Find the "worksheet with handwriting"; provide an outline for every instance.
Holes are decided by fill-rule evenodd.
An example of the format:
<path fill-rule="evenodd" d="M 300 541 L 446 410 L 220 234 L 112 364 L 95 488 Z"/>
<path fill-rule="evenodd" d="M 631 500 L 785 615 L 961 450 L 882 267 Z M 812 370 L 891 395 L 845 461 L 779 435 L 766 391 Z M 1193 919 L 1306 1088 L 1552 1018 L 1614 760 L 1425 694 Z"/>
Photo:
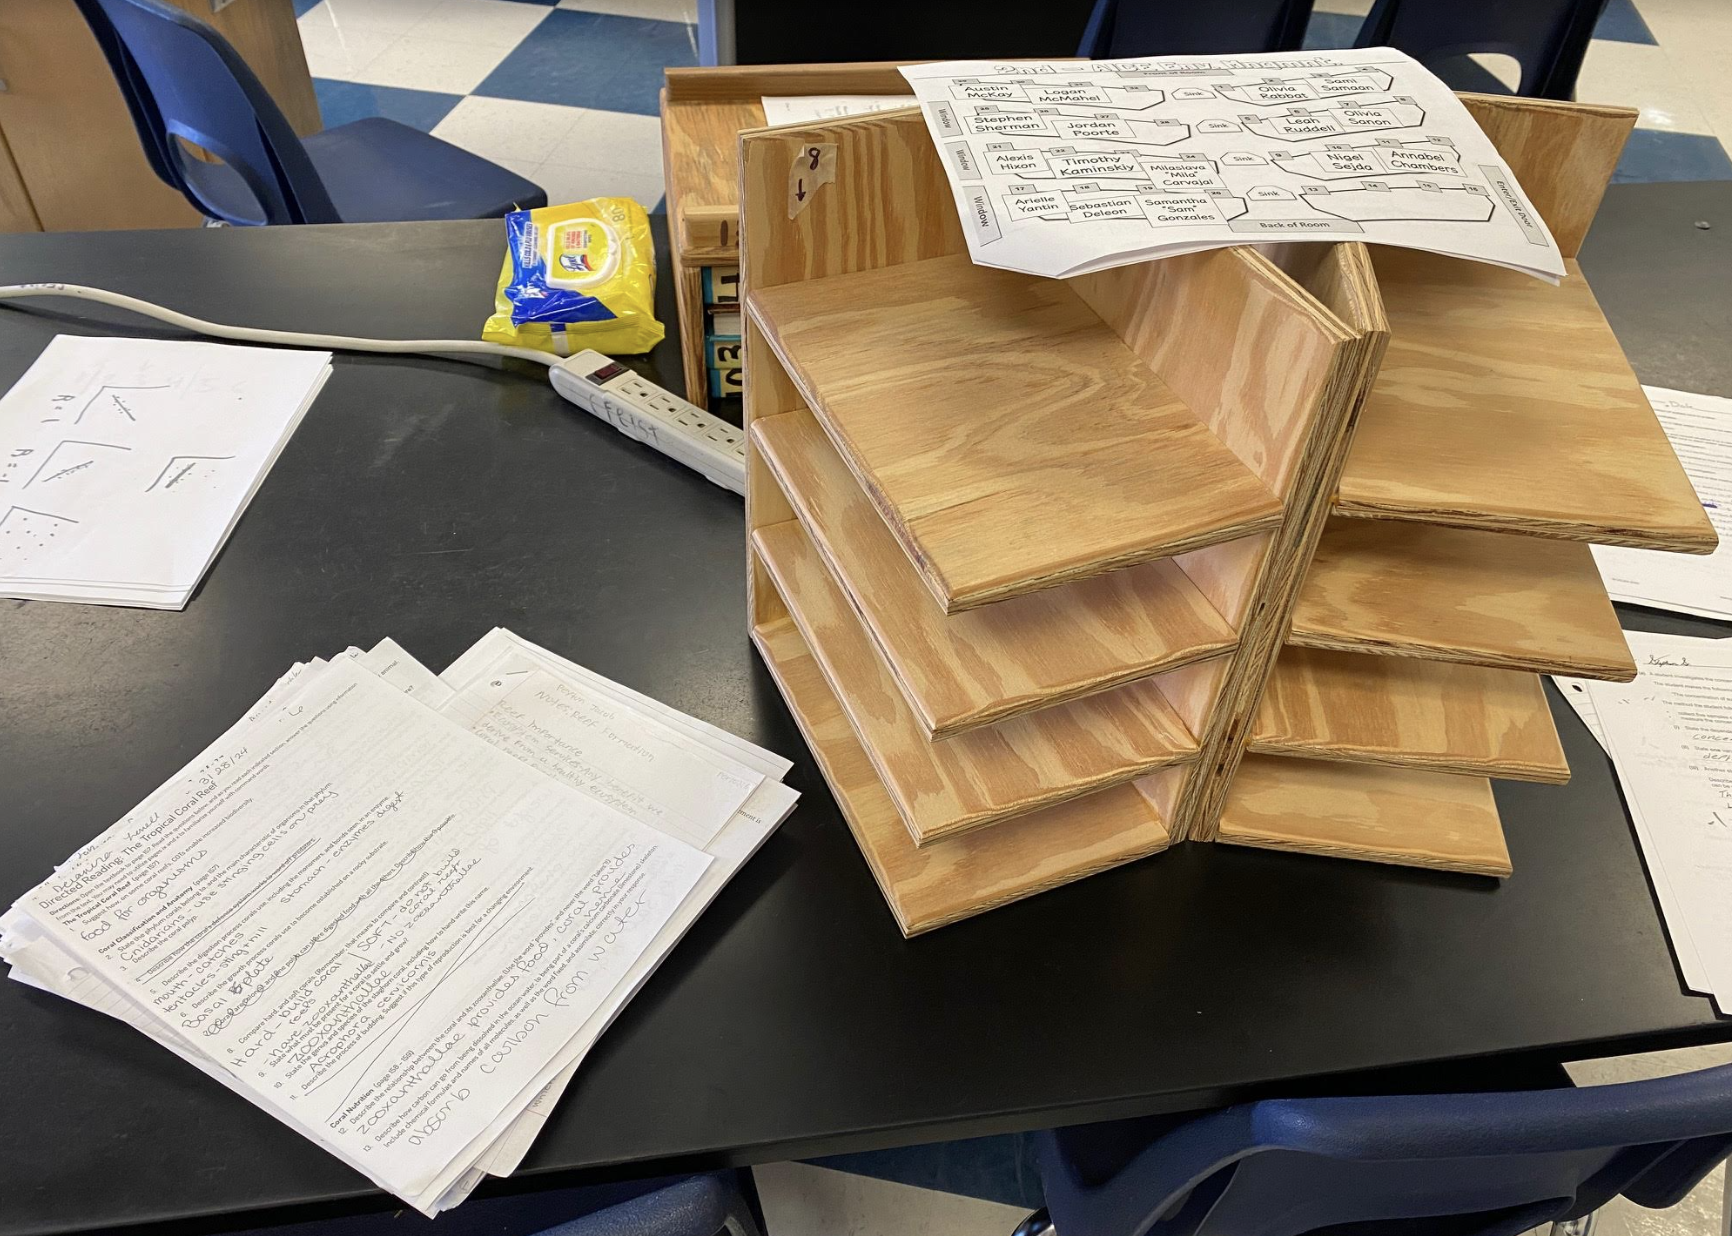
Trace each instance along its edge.
<path fill-rule="evenodd" d="M 686 899 L 712 861 L 706 854 L 549 778 L 435 713 L 347 657 L 307 667 L 195 761 L 19 903 L 34 930 L 131 1003 L 141 1017 L 200 1054 L 233 1085 L 406 1200 L 428 1210 L 564 1066 L 556 1061 Z"/>

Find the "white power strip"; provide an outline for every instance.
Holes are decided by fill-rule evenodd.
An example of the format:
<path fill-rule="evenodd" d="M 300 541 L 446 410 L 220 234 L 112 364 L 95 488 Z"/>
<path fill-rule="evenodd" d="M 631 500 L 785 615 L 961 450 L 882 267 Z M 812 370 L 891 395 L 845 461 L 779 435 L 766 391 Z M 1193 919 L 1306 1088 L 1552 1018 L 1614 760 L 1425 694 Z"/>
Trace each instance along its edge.
<path fill-rule="evenodd" d="M 636 440 L 693 469 L 716 484 L 743 495 L 745 486 L 745 451 L 743 431 L 646 380 L 622 364 L 592 350 L 584 350 L 560 361 L 550 369 L 551 382 L 558 393 Z"/>
<path fill-rule="evenodd" d="M 588 349 L 561 360 L 546 352 L 477 340 L 421 339 L 376 339 L 234 326 L 205 320 L 125 295 L 82 285 L 39 283 L 0 286 L 0 302 L 37 297 L 64 297 L 117 307 L 210 337 L 273 345 L 372 352 L 507 356 L 548 366 L 555 391 L 632 437 L 695 470 L 715 484 L 744 495 L 745 453 L 743 432 L 648 381 L 600 353 Z"/>

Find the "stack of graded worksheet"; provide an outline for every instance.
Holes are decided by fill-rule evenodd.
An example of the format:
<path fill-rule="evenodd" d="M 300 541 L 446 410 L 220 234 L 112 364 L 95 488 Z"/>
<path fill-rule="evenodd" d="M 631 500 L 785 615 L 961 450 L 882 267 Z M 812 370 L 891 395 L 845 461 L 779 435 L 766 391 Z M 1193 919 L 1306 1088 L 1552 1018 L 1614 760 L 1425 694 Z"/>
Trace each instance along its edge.
<path fill-rule="evenodd" d="M 95 838 L 0 918 L 0 950 L 17 978 L 123 1019 L 429 1215 L 459 1203 L 485 1175 L 512 1172 L 587 1050 L 732 875 L 790 810 L 797 795 L 779 782 L 791 762 L 589 672 L 497 628 L 437 677 L 392 642 L 292 667 L 244 717 L 128 815 Z"/>

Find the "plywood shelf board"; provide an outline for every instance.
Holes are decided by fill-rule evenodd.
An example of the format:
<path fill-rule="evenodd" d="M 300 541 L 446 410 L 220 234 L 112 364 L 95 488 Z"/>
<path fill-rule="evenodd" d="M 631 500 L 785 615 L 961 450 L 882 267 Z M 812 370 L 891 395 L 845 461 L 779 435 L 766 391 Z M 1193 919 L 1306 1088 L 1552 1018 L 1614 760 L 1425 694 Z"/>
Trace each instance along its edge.
<path fill-rule="evenodd" d="M 811 414 L 803 410 L 753 421 L 754 446 L 770 467 L 839 587 L 844 589 L 927 734 L 940 738 L 1225 653 L 1236 641 L 1235 632 L 1172 560 L 1156 561 L 952 615 L 945 616 Z"/>
<path fill-rule="evenodd" d="M 916 847 L 835 697 L 792 622 L 785 620 L 756 626 L 751 634 L 788 704 L 903 934 L 911 936 L 1162 850 L 1171 842 L 1167 828 L 1153 805 L 1159 790 L 1119 786 L 985 829 Z"/>
<path fill-rule="evenodd" d="M 1510 859 L 1490 785 L 1487 779 L 1404 769 L 1251 755 L 1242 760 L 1223 811 L 1217 840 L 1234 844 L 1501 877 L 1511 874 Z"/>
<path fill-rule="evenodd" d="M 1553 783 L 1567 782 L 1569 771 L 1540 681 L 1536 675 L 1467 665 L 1289 647 L 1283 651 L 1268 682 L 1251 731 L 1249 750 L 1262 753 L 1381 764 Z"/>
<path fill-rule="evenodd" d="M 1073 799 L 1194 758 L 1198 745 L 1160 693 L 1156 679 L 1148 679 L 936 742 L 926 740 L 892 675 L 796 520 L 759 529 L 751 535 L 753 548 L 852 723 L 856 733 L 917 843 L 923 844 Z"/>
<path fill-rule="evenodd" d="M 1412 251 L 1379 247 L 1373 261 L 1392 325 L 1392 337 L 1341 477 L 1337 512 L 1352 517 L 1401 519 L 1603 543 L 1707 553 L 1717 544 L 1714 530 L 1575 261 L 1559 287 L 1503 268 Z"/>
<path fill-rule="evenodd" d="M 1280 521 L 1280 501 L 1064 283 L 974 265 L 959 254 L 916 263 L 748 290 L 747 308 L 867 494 L 945 611 L 953 612 L 1252 534 Z"/>
<path fill-rule="evenodd" d="M 1637 669 L 1587 544 L 1415 523 L 1332 519 L 1313 558 L 1295 607 L 1289 643 L 1307 647 L 1438 660 L 1618 681 L 1632 680 Z"/>

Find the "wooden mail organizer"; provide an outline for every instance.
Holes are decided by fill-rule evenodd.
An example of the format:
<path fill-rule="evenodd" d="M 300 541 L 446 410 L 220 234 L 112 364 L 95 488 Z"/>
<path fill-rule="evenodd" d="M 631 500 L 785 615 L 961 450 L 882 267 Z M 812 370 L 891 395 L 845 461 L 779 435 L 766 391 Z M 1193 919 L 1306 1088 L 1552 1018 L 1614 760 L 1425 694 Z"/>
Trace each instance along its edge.
<path fill-rule="evenodd" d="M 1571 260 L 1558 288 L 1490 266 L 1350 243 L 1215 250 L 1055 282 L 971 264 L 939 157 L 914 109 L 740 139 L 751 635 L 795 714 L 904 933 L 913 935 L 1184 841 L 1218 841 L 1499 876 L 1511 869 L 1488 777 L 1560 783 L 1569 776 L 1538 673 L 1629 679 L 1636 672 L 1586 542 L 1708 552 L 1716 536 L 1573 260 L 1635 116 L 1626 109 L 1468 98 Z M 817 159 L 830 177 L 796 199 L 789 171 Z"/>

